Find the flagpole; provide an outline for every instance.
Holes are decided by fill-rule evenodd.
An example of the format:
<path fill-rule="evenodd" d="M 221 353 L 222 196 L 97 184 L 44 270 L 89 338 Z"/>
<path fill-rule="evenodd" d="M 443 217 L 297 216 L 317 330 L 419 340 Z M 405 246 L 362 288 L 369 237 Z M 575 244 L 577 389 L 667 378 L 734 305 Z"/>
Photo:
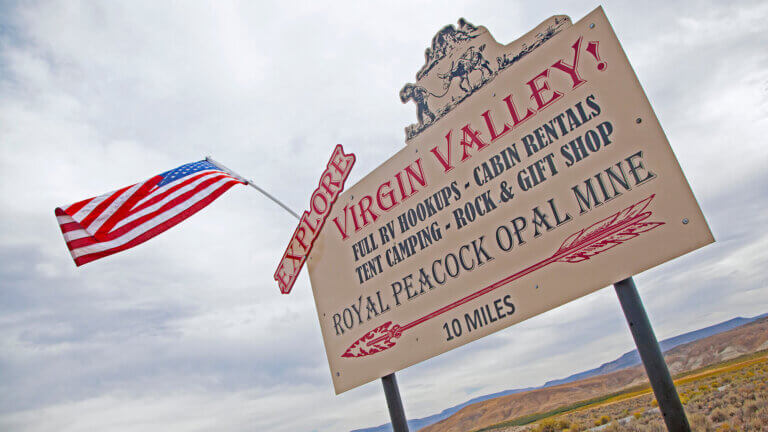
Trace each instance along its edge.
<path fill-rule="evenodd" d="M 220 163 L 221 162 L 216 161 L 209 156 L 206 156 L 205 160 L 223 171 L 243 181 L 248 185 L 252 187 L 277 204 L 293 216 L 298 220 L 300 220 L 299 215 L 275 197 L 257 185 L 251 180 L 247 179 Z"/>

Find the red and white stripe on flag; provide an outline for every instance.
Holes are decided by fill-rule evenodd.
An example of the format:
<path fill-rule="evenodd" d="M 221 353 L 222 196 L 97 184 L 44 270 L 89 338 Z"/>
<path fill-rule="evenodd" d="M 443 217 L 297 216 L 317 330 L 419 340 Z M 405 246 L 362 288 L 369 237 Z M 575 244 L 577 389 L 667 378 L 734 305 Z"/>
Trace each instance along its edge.
<path fill-rule="evenodd" d="M 142 243 L 178 224 L 208 205 L 234 185 L 246 183 L 222 171 L 204 160 L 184 165 L 128 187 L 69 205 L 56 208 L 55 213 L 66 243 L 77 266 L 81 265 L 130 248 Z"/>

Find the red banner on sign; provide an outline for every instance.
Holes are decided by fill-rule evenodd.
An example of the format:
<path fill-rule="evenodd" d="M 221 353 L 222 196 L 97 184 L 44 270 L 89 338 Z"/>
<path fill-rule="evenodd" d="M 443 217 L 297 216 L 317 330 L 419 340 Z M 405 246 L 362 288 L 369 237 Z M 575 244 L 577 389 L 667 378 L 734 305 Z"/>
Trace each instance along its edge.
<path fill-rule="evenodd" d="M 283 294 L 289 294 L 311 250 L 315 240 L 319 234 L 336 200 L 343 190 L 345 182 L 356 159 L 354 154 L 345 154 L 340 143 L 335 148 L 325 170 L 321 176 L 317 187 L 311 196 L 309 204 L 309 210 L 304 212 L 274 275 Z"/>

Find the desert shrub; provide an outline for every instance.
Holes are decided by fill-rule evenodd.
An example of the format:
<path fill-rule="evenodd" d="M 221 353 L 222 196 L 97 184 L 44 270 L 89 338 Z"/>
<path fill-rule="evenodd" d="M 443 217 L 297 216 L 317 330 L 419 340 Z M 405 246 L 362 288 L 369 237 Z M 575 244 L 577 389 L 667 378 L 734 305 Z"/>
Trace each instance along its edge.
<path fill-rule="evenodd" d="M 730 431 L 732 430 L 731 426 L 727 423 L 724 423 L 721 425 L 717 427 L 716 432 L 725 432 Z"/>
<path fill-rule="evenodd" d="M 532 429 L 536 432 L 556 432 L 566 430 L 572 431 L 571 425 L 568 421 L 564 420 L 546 419 L 539 423 L 535 429 Z"/>
<path fill-rule="evenodd" d="M 751 431 L 755 431 L 757 432 L 766 430 L 766 427 L 768 427 L 768 424 L 766 424 L 759 419 L 752 419 L 747 423 L 747 427 L 745 430 Z"/>
<path fill-rule="evenodd" d="M 711 428 L 707 420 L 706 416 L 696 413 L 698 414 L 694 414 L 688 415 L 689 422 L 691 427 L 693 431 L 710 431 Z"/>
<path fill-rule="evenodd" d="M 717 408 L 711 411 L 710 418 L 713 422 L 718 423 L 725 421 L 728 417 L 727 413 L 722 409 L 721 408 Z"/>
<path fill-rule="evenodd" d="M 722 399 L 718 397 L 714 398 L 709 398 L 707 399 L 708 405 L 711 409 L 723 407 L 725 401 Z"/>
<path fill-rule="evenodd" d="M 579 423 L 577 422 L 572 422 L 567 430 L 569 432 L 580 432 L 584 431 L 584 427 Z"/>
<path fill-rule="evenodd" d="M 755 401 L 745 404 L 744 409 L 750 415 L 755 415 L 762 410 L 768 409 L 768 402 L 764 399 L 756 399 Z"/>

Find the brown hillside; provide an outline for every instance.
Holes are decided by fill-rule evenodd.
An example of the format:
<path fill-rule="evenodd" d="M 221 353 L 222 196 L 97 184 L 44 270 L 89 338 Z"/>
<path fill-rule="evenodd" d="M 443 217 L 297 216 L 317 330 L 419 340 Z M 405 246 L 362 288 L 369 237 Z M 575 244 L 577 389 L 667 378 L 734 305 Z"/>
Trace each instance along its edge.
<path fill-rule="evenodd" d="M 560 406 L 605 395 L 647 381 L 647 377 L 642 366 L 637 366 L 574 382 L 532 391 L 504 396 L 467 406 L 450 417 L 420 430 L 420 432 L 464 432 L 488 426 L 530 414 L 552 410 Z M 690 370 L 735 357 L 768 348 L 768 317 L 741 327 L 674 348 L 665 354 L 665 358 L 673 374 Z"/>
<path fill-rule="evenodd" d="M 665 353 L 665 359 L 672 374 L 674 374 L 702 367 L 707 365 L 734 358 L 747 353 L 768 349 L 768 318 L 764 318 L 734 329 L 693 342 L 679 346 Z"/>

